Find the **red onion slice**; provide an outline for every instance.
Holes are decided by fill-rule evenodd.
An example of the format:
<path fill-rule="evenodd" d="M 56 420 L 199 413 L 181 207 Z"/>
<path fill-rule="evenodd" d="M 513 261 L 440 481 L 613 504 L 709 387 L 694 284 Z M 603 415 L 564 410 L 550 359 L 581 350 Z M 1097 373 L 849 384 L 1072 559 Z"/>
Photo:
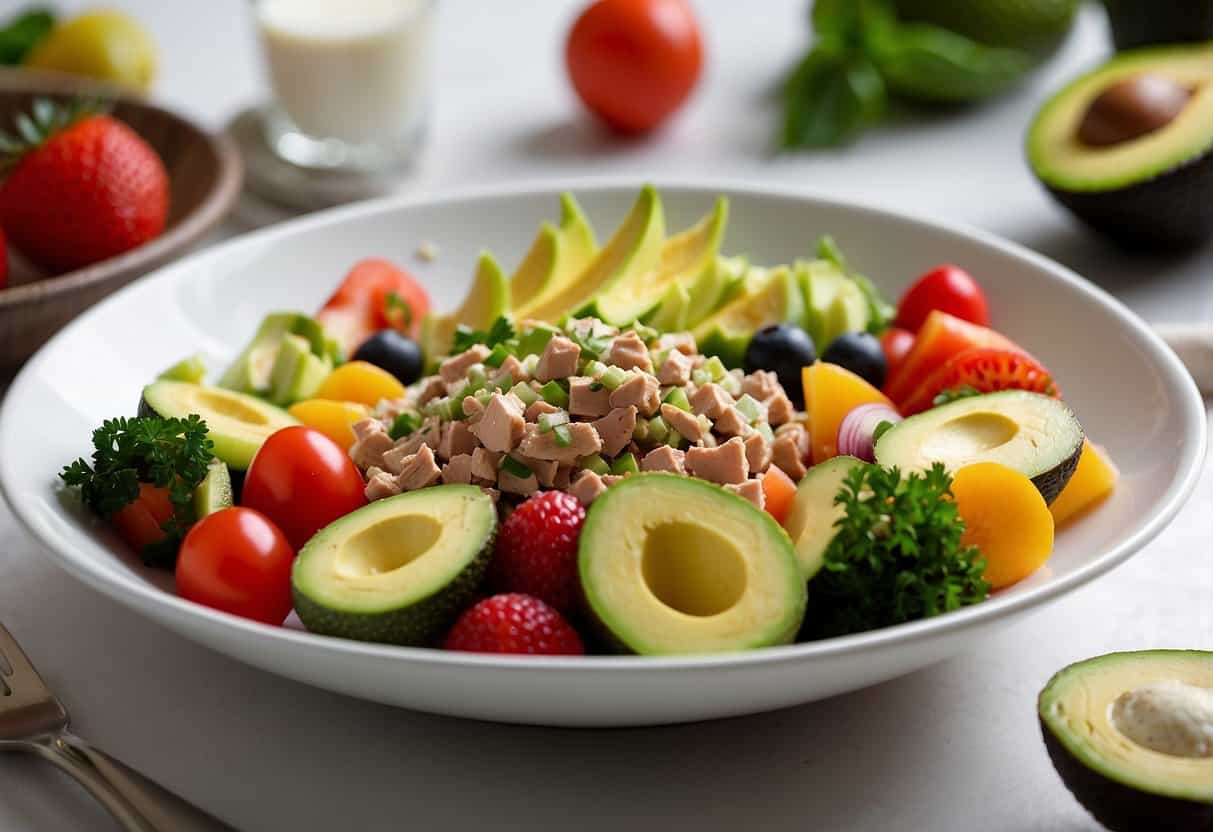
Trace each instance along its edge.
<path fill-rule="evenodd" d="M 878 426 L 883 422 L 897 423 L 903 420 L 901 415 L 890 406 L 880 403 L 871 403 L 858 406 L 849 411 L 840 424 L 837 441 L 838 451 L 840 455 L 851 455 L 868 462 L 874 462 L 874 434 Z"/>

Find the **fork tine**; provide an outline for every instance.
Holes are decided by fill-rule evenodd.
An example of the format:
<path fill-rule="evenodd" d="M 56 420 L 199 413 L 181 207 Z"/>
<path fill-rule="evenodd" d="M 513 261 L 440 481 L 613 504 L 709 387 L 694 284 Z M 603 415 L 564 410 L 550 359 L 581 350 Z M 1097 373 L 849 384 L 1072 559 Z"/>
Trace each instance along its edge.
<path fill-rule="evenodd" d="M 45 684 L 36 670 L 17 642 L 0 621 L 0 677 L 8 677 L 8 679 L 0 678 L 0 682 L 7 688 L 11 687 L 9 680 L 33 683 L 45 688 Z"/>

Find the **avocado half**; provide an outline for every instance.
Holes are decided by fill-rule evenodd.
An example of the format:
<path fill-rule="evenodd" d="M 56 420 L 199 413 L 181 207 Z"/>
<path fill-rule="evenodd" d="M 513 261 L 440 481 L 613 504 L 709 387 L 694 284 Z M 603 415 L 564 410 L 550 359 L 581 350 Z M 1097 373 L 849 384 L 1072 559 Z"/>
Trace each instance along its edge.
<path fill-rule="evenodd" d="M 1213 45 L 1196 46 L 1166 46 L 1123 53 L 1065 87 L 1043 106 L 1027 133 L 1027 157 L 1032 170 L 1049 192 L 1081 221 L 1127 249 L 1185 249 L 1201 244 L 1213 234 L 1213 107 Z M 1184 106 L 1164 124 L 1134 137 L 1106 144 L 1093 144 L 1080 138 L 1082 127 L 1097 99 L 1118 84 L 1145 76 L 1176 84 L 1190 93 Z"/>
<path fill-rule="evenodd" d="M 1213 653 L 1202 651 L 1154 650 L 1108 654 L 1071 665 L 1055 675 L 1038 696 L 1038 716 L 1049 757 L 1069 790 L 1100 823 L 1114 832 L 1195 832 L 1213 829 Z"/>

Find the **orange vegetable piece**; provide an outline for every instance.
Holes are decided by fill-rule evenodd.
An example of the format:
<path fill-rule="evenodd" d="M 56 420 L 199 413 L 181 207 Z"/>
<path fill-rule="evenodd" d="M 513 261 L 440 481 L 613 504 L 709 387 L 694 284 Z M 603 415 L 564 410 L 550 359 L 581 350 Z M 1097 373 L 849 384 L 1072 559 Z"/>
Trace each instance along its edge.
<path fill-rule="evenodd" d="M 309 399 L 290 406 L 287 411 L 301 423 L 319 431 L 332 440 L 344 450 L 348 451 L 355 441 L 352 425 L 370 416 L 370 410 L 366 405 L 350 402 L 319 399 Z"/>
<path fill-rule="evenodd" d="M 898 369 L 886 383 L 884 391 L 893 401 L 904 401 L 935 370 L 954 356 L 967 350 L 979 347 L 994 347 L 1023 351 L 1011 340 L 991 329 L 973 324 L 935 309 L 929 315 L 918 333 L 913 347 L 905 357 Z"/>
<path fill-rule="evenodd" d="M 1078 465 L 1071 479 L 1050 507 L 1055 523 L 1059 526 L 1073 519 L 1096 505 L 1112 493 L 1119 478 L 1119 472 L 1104 448 L 1085 440 Z"/>
<path fill-rule="evenodd" d="M 984 577 L 995 590 L 1009 586 L 1030 575 L 1046 562 L 1052 552 L 1054 540 L 1054 520 L 1042 496 L 1029 479 L 1018 471 L 994 462 L 982 462 L 963 467 L 954 474 L 952 489 L 959 515 L 966 525 L 962 544 L 977 546 L 986 563 Z"/>
<path fill-rule="evenodd" d="M 842 420 L 851 409 L 862 404 L 877 403 L 894 406 L 887 397 L 861 377 L 839 366 L 818 361 L 802 371 L 812 462 L 816 464 L 838 455 L 837 438 Z"/>
<path fill-rule="evenodd" d="M 764 498 L 764 508 L 779 524 L 783 525 L 791 509 L 797 490 L 796 483 L 781 469 L 777 466 L 771 465 L 763 476 L 761 481 Z"/>
<path fill-rule="evenodd" d="M 352 361 L 338 367 L 329 374 L 321 385 L 314 398 L 360 403 L 372 407 L 385 399 L 397 399 L 404 396 L 405 388 L 395 377 L 383 369 L 364 361 Z"/>

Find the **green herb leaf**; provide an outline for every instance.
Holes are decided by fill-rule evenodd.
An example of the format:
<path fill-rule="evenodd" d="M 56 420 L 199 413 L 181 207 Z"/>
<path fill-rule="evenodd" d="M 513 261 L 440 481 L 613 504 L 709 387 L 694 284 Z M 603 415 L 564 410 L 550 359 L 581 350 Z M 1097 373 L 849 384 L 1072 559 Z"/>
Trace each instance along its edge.
<path fill-rule="evenodd" d="M 13 66 L 20 65 L 37 44 L 52 31 L 55 24 L 55 14 L 47 9 L 36 8 L 22 12 L 11 19 L 0 29 L 0 65 Z"/>
<path fill-rule="evenodd" d="M 419 415 L 411 411 L 406 411 L 397 415 L 393 421 L 389 431 L 389 435 L 393 440 L 397 440 L 411 434 L 419 428 L 421 423 L 421 419 Z"/>
<path fill-rule="evenodd" d="M 457 326 L 452 344 L 451 355 L 463 352 L 477 344 L 483 344 L 487 347 L 492 348 L 514 337 L 515 331 L 513 323 L 509 316 L 504 315 L 497 318 L 490 327 L 488 331 L 475 330 L 469 327 L 462 325 Z"/>
<path fill-rule="evenodd" d="M 951 477 L 938 462 L 927 472 L 902 474 L 899 470 L 870 465 L 857 466 L 846 478 L 834 501 L 846 510 L 836 524 L 837 532 L 827 548 L 822 569 L 809 584 L 814 600 L 804 631 L 812 639 L 862 631 L 936 615 L 985 600 L 990 587 L 983 577 L 985 563 L 976 547 L 961 545 L 964 526 L 950 493 Z"/>
<path fill-rule="evenodd" d="M 887 95 L 884 82 L 873 63 L 862 51 L 849 49 L 824 40 L 806 56 L 790 76 L 785 89 L 785 116 L 782 139 L 784 149 L 835 147 L 848 143 L 884 114 Z"/>

